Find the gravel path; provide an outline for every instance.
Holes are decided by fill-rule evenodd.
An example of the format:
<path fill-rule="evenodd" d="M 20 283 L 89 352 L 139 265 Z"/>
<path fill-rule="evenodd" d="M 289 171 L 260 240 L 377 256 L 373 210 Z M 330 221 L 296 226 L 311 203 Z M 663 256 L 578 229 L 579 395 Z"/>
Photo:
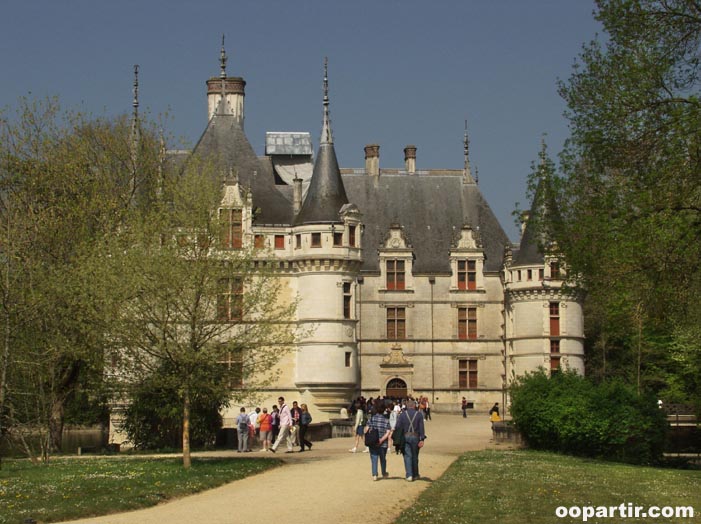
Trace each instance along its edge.
<path fill-rule="evenodd" d="M 437 414 L 426 425 L 427 441 L 420 454 L 421 480 L 409 483 L 404 480 L 404 469 L 402 455 L 388 454 L 388 466 L 389 478 L 373 482 L 371 476 L 369 455 L 365 453 L 348 453 L 354 439 L 348 438 L 331 439 L 315 443 L 311 452 L 286 454 L 282 445 L 275 456 L 285 461 L 284 466 L 204 492 L 142 510 L 70 522 L 73 524 L 239 524 L 280 520 L 286 524 L 308 524 L 312 522 L 331 522 L 335 524 L 356 524 L 365 519 L 361 514 L 369 507 L 374 508 L 372 524 L 390 524 L 406 508 L 412 505 L 421 492 L 434 480 L 440 477 L 452 462 L 465 451 L 486 449 L 495 445 L 491 442 L 491 426 L 487 415 L 473 415 L 465 419 L 458 415 Z M 217 456 L 238 456 L 235 452 L 218 452 Z M 244 457 L 269 456 L 265 453 L 250 453 Z"/>

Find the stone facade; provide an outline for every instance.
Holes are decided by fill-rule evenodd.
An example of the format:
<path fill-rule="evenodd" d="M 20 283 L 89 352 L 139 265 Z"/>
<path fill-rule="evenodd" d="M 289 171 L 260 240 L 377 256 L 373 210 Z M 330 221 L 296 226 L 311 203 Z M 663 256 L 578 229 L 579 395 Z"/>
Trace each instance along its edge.
<path fill-rule="evenodd" d="M 208 81 L 209 124 L 192 155 L 208 156 L 218 163 L 223 173 L 236 172 L 237 182 L 226 186 L 222 209 L 242 209 L 244 239 L 277 260 L 284 291 L 281 300 L 298 300 L 296 323 L 309 334 L 279 364 L 278 383 L 263 395 L 261 405 L 272 406 L 279 395 L 308 404 L 315 421 L 333 419 L 355 397 L 422 395 L 428 397 L 436 411 L 458 412 L 462 397 L 466 397 L 471 408 L 485 413 L 494 402 L 506 402 L 506 387 L 517 376 L 540 367 L 553 371 L 565 367 L 584 373 L 582 300 L 576 289 L 565 284 L 565 264 L 553 254 L 542 255 L 526 226 L 520 244 L 512 246 L 471 176 L 467 157 L 463 170 L 416 170 L 416 146 L 408 146 L 404 169 L 382 169 L 377 144 L 365 147 L 366 168 L 342 170 L 337 166 L 330 126 L 327 82 L 324 94 L 324 125 L 318 153 L 314 159 L 304 134 L 294 133 L 293 149 L 276 155 L 274 145 L 285 139 L 285 133 L 270 134 L 271 146 L 264 157 L 255 157 L 243 129 L 243 79 L 223 77 Z M 230 424 L 239 406 L 224 416 Z"/>

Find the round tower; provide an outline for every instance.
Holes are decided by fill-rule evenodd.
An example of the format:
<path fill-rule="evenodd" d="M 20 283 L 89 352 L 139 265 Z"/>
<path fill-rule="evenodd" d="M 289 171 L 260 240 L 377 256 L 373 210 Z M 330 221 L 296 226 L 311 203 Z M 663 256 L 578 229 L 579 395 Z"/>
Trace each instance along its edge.
<path fill-rule="evenodd" d="M 306 197 L 294 220 L 295 254 L 293 258 L 299 297 L 298 322 L 307 335 L 297 347 L 295 385 L 314 396 L 314 404 L 322 411 L 337 414 L 341 408 L 347 406 L 359 384 L 358 354 L 355 333 L 357 319 L 355 311 L 356 282 L 361 263 L 361 230 L 360 215 L 355 205 L 349 204 L 338 165 L 330 126 L 327 67 L 325 62 L 324 89 L 324 112 L 320 145 Z"/>
<path fill-rule="evenodd" d="M 239 123 L 243 129 L 244 117 L 245 80 L 241 77 L 231 77 L 227 76 L 226 69 L 227 57 L 224 46 L 224 36 L 222 36 L 222 44 L 220 54 L 220 73 L 219 77 L 213 77 L 207 80 L 208 121 L 213 117 L 220 101 L 224 98 L 228 107 L 228 112 L 236 116 Z"/>

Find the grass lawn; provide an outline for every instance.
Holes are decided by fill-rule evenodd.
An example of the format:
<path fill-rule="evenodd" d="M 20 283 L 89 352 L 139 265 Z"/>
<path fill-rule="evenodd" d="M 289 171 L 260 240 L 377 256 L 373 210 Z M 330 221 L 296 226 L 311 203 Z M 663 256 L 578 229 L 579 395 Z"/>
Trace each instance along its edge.
<path fill-rule="evenodd" d="M 648 518 L 644 519 L 622 518 L 617 514 L 612 518 L 590 518 L 587 522 L 612 523 L 701 523 L 701 471 L 665 469 L 634 466 L 576 458 L 541 452 L 525 451 L 483 451 L 467 453 L 457 460 L 440 479 L 435 480 L 412 507 L 404 512 L 394 524 L 479 524 L 493 522 L 504 524 L 523 524 L 583 522 L 582 518 L 557 518 L 555 511 L 558 506 L 618 506 L 623 503 L 644 506 L 694 506 L 694 518 Z"/>
<path fill-rule="evenodd" d="M 191 470 L 183 470 L 181 458 L 109 458 L 70 459 L 54 459 L 48 465 L 34 466 L 29 461 L 11 460 L 3 461 L 0 477 L 0 523 L 21 524 L 26 518 L 32 518 L 39 522 L 52 522 L 101 515 L 152 506 L 162 501 L 212 488 L 278 466 L 281 461 L 269 459 L 215 459 L 193 458 Z"/>

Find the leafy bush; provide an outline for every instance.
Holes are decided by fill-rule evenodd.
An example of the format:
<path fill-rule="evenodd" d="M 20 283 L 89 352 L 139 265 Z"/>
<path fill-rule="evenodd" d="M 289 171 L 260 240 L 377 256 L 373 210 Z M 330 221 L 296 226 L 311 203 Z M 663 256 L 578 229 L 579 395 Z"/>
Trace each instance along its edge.
<path fill-rule="evenodd" d="M 616 381 L 598 384 L 572 372 L 559 373 L 550 377 L 542 370 L 518 379 L 511 389 L 511 414 L 524 439 L 531 448 L 632 463 L 646 464 L 658 462 L 662 455 L 667 425 L 664 414 L 657 406 L 656 399 L 648 395 L 638 395 L 632 387 Z"/>
<path fill-rule="evenodd" d="M 123 429 L 126 433 L 130 442 L 138 449 L 182 449 L 183 404 L 177 388 L 160 376 L 152 376 L 139 385 L 133 393 L 130 405 L 126 408 Z M 217 432 L 223 424 L 220 409 L 227 403 L 213 392 L 200 391 L 193 395 L 191 409 L 191 424 L 190 435 L 192 447 L 202 447 L 215 442 Z"/>

